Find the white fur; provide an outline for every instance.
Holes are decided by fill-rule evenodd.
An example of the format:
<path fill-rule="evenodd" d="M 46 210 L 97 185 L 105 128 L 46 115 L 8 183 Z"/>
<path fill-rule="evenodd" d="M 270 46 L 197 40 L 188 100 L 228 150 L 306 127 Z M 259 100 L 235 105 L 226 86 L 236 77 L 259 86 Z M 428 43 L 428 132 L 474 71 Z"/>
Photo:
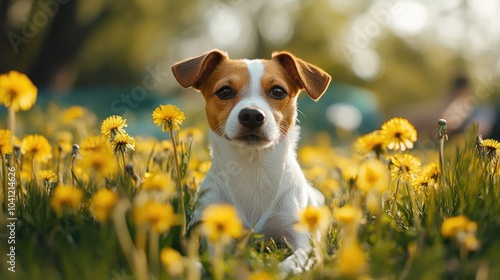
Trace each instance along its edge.
<path fill-rule="evenodd" d="M 249 85 L 242 90 L 239 94 L 246 96 L 231 110 L 231 111 L 228 117 L 225 128 L 225 136 L 231 140 L 237 137 L 242 127 L 238 119 L 239 112 L 245 108 L 257 108 L 262 110 L 265 114 L 266 121 L 260 129 L 260 132 L 269 140 L 268 143 L 263 143 L 264 146 L 269 146 L 279 139 L 279 130 L 273 114 L 271 106 L 261 94 L 262 90 L 260 82 L 264 71 L 264 64 L 259 60 L 244 60 L 247 65 L 250 75 L 250 80 Z M 242 147 L 246 146 L 246 143 L 234 142 Z"/>
<path fill-rule="evenodd" d="M 283 269 L 288 272 L 299 272 L 304 268 L 308 268 L 313 263 L 306 257 L 310 249 L 308 234 L 297 232 L 293 226 L 297 219 L 295 214 L 309 205 L 319 205 L 324 204 L 324 198 L 320 192 L 310 186 L 307 182 L 296 159 L 296 145 L 299 138 L 299 127 L 295 125 L 285 137 L 279 138 L 279 129 L 273 116 L 272 108 L 261 94 L 260 78 L 264 72 L 264 64 L 258 60 L 246 61 L 251 77 L 248 87 L 242 92 L 244 96 L 232 110 L 227 120 L 223 137 L 210 130 L 211 155 L 214 161 L 201 186 L 200 193 L 199 206 L 194 212 L 193 222 L 198 221 L 203 210 L 207 205 L 215 203 L 225 203 L 234 205 L 246 227 L 276 240 L 286 239 L 296 250 L 294 254 L 282 263 Z M 261 110 L 265 113 L 266 120 L 260 130 L 269 142 L 258 147 L 245 145 L 239 141 L 234 141 L 242 127 L 238 120 L 238 114 L 242 108 L 255 108 Z"/>

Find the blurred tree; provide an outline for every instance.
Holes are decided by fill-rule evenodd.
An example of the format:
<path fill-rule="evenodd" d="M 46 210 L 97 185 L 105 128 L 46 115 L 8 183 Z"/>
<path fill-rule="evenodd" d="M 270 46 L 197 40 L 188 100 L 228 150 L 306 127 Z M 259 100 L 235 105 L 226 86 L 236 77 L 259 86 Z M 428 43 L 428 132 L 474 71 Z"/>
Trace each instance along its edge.
<path fill-rule="evenodd" d="M 449 81 L 458 73 L 469 73 L 472 86 L 477 78 L 476 73 L 494 73 L 493 81 L 499 76 L 500 68 L 492 58 L 499 51 L 493 47 L 499 31 L 495 24 L 482 25 L 480 14 L 492 21 L 495 17 L 491 10 L 496 10 L 469 0 L 447 1 L 431 4 L 422 1 L 318 0 L 278 0 L 274 1 L 212 0 L 198 1 L 146 0 L 0 0 L 0 7 L 0 72 L 15 69 L 28 73 L 39 87 L 66 90 L 76 87 L 115 87 L 128 88 L 143 84 L 145 75 L 155 75 L 160 85 L 153 90 L 172 94 L 179 90 L 169 75 L 170 64 L 186 57 L 196 55 L 213 48 L 226 49 L 232 57 L 269 57 L 272 51 L 286 49 L 328 71 L 336 81 L 353 84 L 370 90 L 378 96 L 380 108 L 389 116 L 400 106 L 438 97 L 446 94 Z"/>

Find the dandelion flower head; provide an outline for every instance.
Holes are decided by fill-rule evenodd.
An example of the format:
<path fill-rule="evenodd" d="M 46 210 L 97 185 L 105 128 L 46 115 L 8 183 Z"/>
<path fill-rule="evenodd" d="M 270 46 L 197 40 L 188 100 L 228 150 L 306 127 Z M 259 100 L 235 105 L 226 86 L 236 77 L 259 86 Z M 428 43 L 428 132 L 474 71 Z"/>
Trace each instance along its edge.
<path fill-rule="evenodd" d="M 242 233 L 242 224 L 235 208 L 230 205 L 213 204 L 208 206 L 202 213 L 202 231 L 211 243 L 219 243 L 217 242 L 227 243 L 233 238 L 238 238 Z"/>
<path fill-rule="evenodd" d="M 0 75 L 0 104 L 4 104 L 7 108 L 8 107 L 12 106 L 15 111 L 24 110 L 28 110 L 35 104 L 37 96 L 38 91 L 36 87 L 26 75 L 22 73 L 15 71 L 11 71 L 7 73 Z"/>
<path fill-rule="evenodd" d="M 111 142 L 113 149 L 114 153 L 117 154 L 126 154 L 127 148 L 133 150 L 134 150 L 137 143 L 133 137 L 126 133 L 122 133 L 124 134 L 117 134 L 113 139 Z"/>
<path fill-rule="evenodd" d="M 386 150 L 385 144 L 384 146 L 385 141 L 381 134 L 379 130 L 377 130 L 362 136 L 358 138 L 356 142 L 355 143 L 355 150 L 359 153 L 363 154 L 367 154 L 371 152 L 373 152 L 377 155 L 383 154 Z"/>
<path fill-rule="evenodd" d="M 81 200 L 83 196 L 83 192 L 81 190 L 74 187 L 65 185 L 62 185 L 55 188 L 51 201 L 51 205 L 56 213 L 60 214 L 63 209 L 70 209 L 75 210 L 79 207 Z"/>
<path fill-rule="evenodd" d="M 48 141 L 44 136 L 40 135 L 28 135 L 22 140 L 21 145 L 21 149 L 27 159 L 32 160 L 36 160 L 41 163 L 45 163 L 52 158 L 52 149 Z"/>
<path fill-rule="evenodd" d="M 387 148 L 393 150 L 399 150 L 404 151 L 408 149 L 412 149 L 417 138 L 417 131 L 409 121 L 403 118 L 393 118 L 382 125 L 381 131 L 381 135 L 384 139 Z"/>
<path fill-rule="evenodd" d="M 329 228 L 331 221 L 331 214 L 329 208 L 325 206 L 308 206 L 303 210 L 298 213 L 298 221 L 295 225 L 294 228 L 300 231 L 319 232 L 323 232 Z"/>
<path fill-rule="evenodd" d="M 174 225 L 178 224 L 178 217 L 175 213 L 174 209 L 172 205 L 167 203 L 162 203 L 150 200 L 135 209 L 134 214 L 135 219 L 138 224 L 148 224 L 155 230 L 160 233 L 163 233 L 169 230 Z"/>
<path fill-rule="evenodd" d="M 382 193 L 389 188 L 389 179 L 386 165 L 377 160 L 368 160 L 363 162 L 359 168 L 356 183 L 357 188 L 365 192 L 372 190 Z"/>
<path fill-rule="evenodd" d="M 162 126 L 162 131 L 172 131 L 179 130 L 181 125 L 185 118 L 184 113 L 177 107 L 173 105 L 161 105 L 153 111 L 152 116 L 154 123 L 158 126 Z"/>
<path fill-rule="evenodd" d="M 4 154 L 8 154 L 12 153 L 12 147 L 11 143 L 12 135 L 10 131 L 11 130 L 8 130 L 0 129 L 0 153 L 6 155 Z"/>
<path fill-rule="evenodd" d="M 180 275 L 183 273 L 184 269 L 183 261 L 182 260 L 182 256 L 179 252 L 174 249 L 170 248 L 165 248 L 161 250 L 160 255 L 160 259 L 163 265 L 165 266 L 166 270 L 170 276 L 175 276 Z"/>
<path fill-rule="evenodd" d="M 127 119 L 122 119 L 122 116 L 112 115 L 104 120 L 101 125 L 101 134 L 104 136 L 110 136 L 110 138 L 114 138 L 117 134 L 120 134 L 125 133 L 124 127 L 127 127 L 126 120 Z"/>
<path fill-rule="evenodd" d="M 416 178 L 421 175 L 421 164 L 420 160 L 416 157 L 409 154 L 405 154 L 401 155 L 396 153 L 391 159 L 390 166 L 390 170 L 392 178 L 395 179 L 412 180 Z"/>
<path fill-rule="evenodd" d="M 115 192 L 109 189 L 104 188 L 98 191 L 92 196 L 91 201 L 92 206 L 93 214 L 96 219 L 101 222 L 107 220 L 111 213 L 111 211 L 118 201 L 118 197 Z"/>

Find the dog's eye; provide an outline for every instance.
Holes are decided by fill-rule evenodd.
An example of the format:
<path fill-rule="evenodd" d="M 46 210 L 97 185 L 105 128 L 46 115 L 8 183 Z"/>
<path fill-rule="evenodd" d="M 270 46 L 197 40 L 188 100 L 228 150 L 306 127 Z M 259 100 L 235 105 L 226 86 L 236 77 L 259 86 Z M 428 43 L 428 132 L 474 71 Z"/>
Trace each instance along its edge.
<path fill-rule="evenodd" d="M 221 88 L 216 92 L 216 94 L 220 99 L 229 99 L 233 97 L 235 95 L 232 89 L 228 86 L 225 86 Z"/>
<path fill-rule="evenodd" d="M 270 91 L 270 96 L 276 99 L 284 99 L 282 98 L 286 97 L 287 93 L 282 87 L 278 86 L 274 86 Z"/>

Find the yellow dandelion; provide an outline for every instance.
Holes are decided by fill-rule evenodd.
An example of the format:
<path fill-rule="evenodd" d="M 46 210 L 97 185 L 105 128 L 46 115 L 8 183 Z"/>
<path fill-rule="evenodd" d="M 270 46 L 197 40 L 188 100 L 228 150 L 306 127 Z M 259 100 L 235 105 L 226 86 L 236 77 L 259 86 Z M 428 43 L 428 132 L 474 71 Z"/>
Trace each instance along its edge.
<path fill-rule="evenodd" d="M 435 188 L 436 184 L 437 185 L 436 181 L 432 178 L 427 177 L 423 176 L 419 176 L 412 182 L 412 186 L 417 194 L 427 194 L 427 191 L 431 188 Z"/>
<path fill-rule="evenodd" d="M 124 134 L 118 134 L 111 140 L 111 144 L 113 149 L 114 154 L 126 154 L 127 148 L 133 150 L 134 150 L 137 143 L 133 137 L 126 133 L 122 133 Z"/>
<path fill-rule="evenodd" d="M 389 188 L 389 178 L 387 168 L 384 164 L 377 160 L 367 160 L 361 164 L 358 173 L 356 183 L 357 188 L 367 193 L 371 190 L 375 190 L 377 192 L 381 194 Z"/>
<path fill-rule="evenodd" d="M 231 205 L 211 204 L 202 212 L 202 231 L 209 241 L 213 243 L 218 243 L 220 242 L 224 244 L 229 242 L 233 238 L 238 238 L 242 233 L 242 224 L 235 208 Z"/>
<path fill-rule="evenodd" d="M 441 233 L 443 237 L 448 238 L 452 238 L 457 241 L 458 244 L 464 248 L 469 251 L 473 251 L 479 249 L 480 245 L 480 241 L 476 238 L 477 228 L 477 223 L 473 221 L 469 220 L 467 216 L 463 215 L 459 215 L 459 216 L 447 218 L 444 221 L 441 228 Z"/>
<path fill-rule="evenodd" d="M 500 152 L 500 142 L 497 141 L 493 139 L 484 139 L 479 145 L 481 151 L 483 155 L 491 159 L 496 158 Z"/>
<path fill-rule="evenodd" d="M 392 178 L 396 180 L 396 179 L 409 180 L 413 180 L 417 178 L 421 175 L 421 164 L 420 160 L 416 157 L 409 154 L 405 154 L 401 155 L 396 153 L 391 159 L 390 166 L 390 170 Z"/>
<path fill-rule="evenodd" d="M 98 175 L 102 177 L 106 177 L 113 176 L 117 171 L 117 163 L 115 158 L 110 149 L 100 152 L 96 152 L 90 153 L 84 156 L 81 162 L 82 167 L 88 170 L 94 170 Z"/>
<path fill-rule="evenodd" d="M 12 147 L 11 143 L 12 135 L 10 130 L 8 130 L 0 129 L 0 154 L 4 154 L 3 155 L 12 153 Z"/>
<path fill-rule="evenodd" d="M 354 242 L 350 244 L 341 248 L 338 254 L 338 260 L 337 267 L 341 275 L 344 276 L 353 277 L 358 276 L 364 272 L 367 266 L 367 257 L 365 252 L 357 242 Z"/>
<path fill-rule="evenodd" d="M 311 181 L 320 181 L 325 180 L 325 179 L 328 175 L 328 171 L 325 167 L 319 166 L 315 166 L 308 169 L 304 170 L 304 174 L 307 179 Z"/>
<path fill-rule="evenodd" d="M 160 255 L 160 259 L 163 265 L 164 265 L 167 272 L 170 276 L 177 276 L 181 275 L 184 271 L 184 267 L 182 255 L 177 251 L 175 249 L 169 248 L 165 248 L 161 250 Z"/>
<path fill-rule="evenodd" d="M 163 151 L 169 151 L 173 150 L 173 146 L 172 142 L 167 140 L 164 140 L 160 142 L 160 145 Z"/>
<path fill-rule="evenodd" d="M 107 141 L 101 136 L 90 136 L 85 138 L 82 142 L 80 146 L 80 153 L 84 156 L 85 156 L 92 153 L 99 153 L 109 151 L 109 147 Z"/>
<path fill-rule="evenodd" d="M 55 188 L 53 195 L 51 199 L 51 205 L 54 211 L 59 215 L 63 209 L 68 209 L 77 210 L 80 205 L 81 200 L 83 196 L 83 192 L 81 190 L 74 187 L 65 185 L 62 185 Z"/>
<path fill-rule="evenodd" d="M 318 190 L 320 190 L 323 194 L 327 195 L 332 194 L 340 190 L 340 187 L 339 182 L 331 178 L 329 178 L 321 182 L 317 185 Z"/>
<path fill-rule="evenodd" d="M 38 176 L 39 180 L 43 181 L 47 183 L 54 183 L 58 181 L 58 177 L 56 173 L 50 170 L 41 170 L 38 172 Z"/>
<path fill-rule="evenodd" d="M 158 126 L 162 126 L 162 131 L 172 131 L 179 130 L 181 125 L 185 118 L 184 113 L 177 107 L 173 105 L 161 105 L 153 111 L 152 116 L 154 123 Z"/>
<path fill-rule="evenodd" d="M 203 139 L 203 133 L 200 129 L 196 128 L 187 128 L 179 132 L 179 139 L 180 139 L 185 142 L 189 143 L 191 141 L 198 143 Z"/>
<path fill-rule="evenodd" d="M 83 107 L 79 106 L 72 106 L 68 108 L 62 113 L 62 121 L 67 124 L 72 122 L 75 120 L 83 118 L 86 114 L 86 110 Z"/>
<path fill-rule="evenodd" d="M 351 187 L 355 185 L 357 179 L 358 173 L 358 166 L 355 164 L 347 164 L 341 168 L 341 171 L 342 177 L 349 187 Z"/>
<path fill-rule="evenodd" d="M 21 145 L 21 149 L 27 159 L 32 160 L 36 160 L 41 163 L 45 163 L 52 158 L 52 149 L 49 143 L 45 137 L 41 135 L 28 135 L 22 140 Z"/>
<path fill-rule="evenodd" d="M 59 150 L 63 153 L 66 154 L 70 152 L 71 152 L 73 144 L 73 135 L 71 132 L 67 131 L 61 131 L 56 134 L 56 141 L 58 149 Z"/>
<path fill-rule="evenodd" d="M 145 190 L 149 190 L 164 191 L 170 193 L 174 193 L 175 191 L 175 185 L 171 178 L 165 174 L 161 173 L 163 174 L 154 174 L 147 176 L 144 180 L 141 185 L 141 189 Z"/>
<path fill-rule="evenodd" d="M 339 207 L 336 211 L 335 210 L 333 215 L 336 221 L 340 222 L 347 225 L 358 224 L 362 222 L 363 218 L 363 214 L 361 210 L 361 209 L 354 207 L 350 205 L 346 205 L 340 208 Z"/>
<path fill-rule="evenodd" d="M 89 182 L 90 178 L 88 173 L 85 169 L 80 166 L 75 166 L 73 170 L 74 175 L 75 173 L 76 178 L 78 178 L 81 183 L 86 184 Z"/>
<path fill-rule="evenodd" d="M 102 222 L 106 221 L 110 215 L 112 211 L 114 206 L 118 203 L 118 197 L 114 191 L 107 189 L 101 189 L 94 194 L 91 199 L 91 203 L 94 217 L 97 221 Z"/>
<path fill-rule="evenodd" d="M 37 88 L 25 74 L 15 71 L 11 71 L 7 73 L 0 75 L 0 104 L 4 104 L 7 108 L 11 106 L 16 112 L 20 110 L 28 110 L 35 104 L 37 96 Z"/>
<path fill-rule="evenodd" d="M 386 148 L 393 150 L 399 150 L 404 151 L 408 149 L 412 149 L 417 138 L 417 133 L 415 129 L 411 123 L 407 120 L 402 118 L 393 118 L 382 125 L 381 131 L 381 135 L 385 142 Z"/>
<path fill-rule="evenodd" d="M 385 141 L 381 134 L 379 130 L 377 130 L 363 136 L 359 137 L 355 143 L 355 149 L 358 153 L 363 154 L 368 154 L 372 152 L 378 157 L 386 151 Z"/>
<path fill-rule="evenodd" d="M 174 209 L 172 205 L 167 203 L 161 203 L 151 200 L 138 207 L 134 211 L 134 217 L 136 222 L 143 225 L 146 224 L 150 225 L 151 228 L 155 230 L 159 233 L 164 233 L 168 231 L 172 226 L 177 225 L 179 219 L 177 214 L 176 216 Z"/>
<path fill-rule="evenodd" d="M 321 233 L 325 232 L 331 224 L 331 213 L 328 207 L 324 206 L 308 206 L 303 210 L 297 213 L 298 222 L 294 226 L 295 230 L 306 232 L 308 231 L 312 233 L 318 232 Z"/>
<path fill-rule="evenodd" d="M 212 162 L 210 161 L 202 161 L 204 162 L 200 162 L 200 164 L 198 166 L 198 171 L 203 174 L 206 174 L 209 170 L 211 166 Z"/>
<path fill-rule="evenodd" d="M 260 272 L 255 272 L 250 275 L 249 280 L 270 280 L 277 279 L 277 277 L 273 274 L 269 272 L 265 271 L 258 271 Z"/>
<path fill-rule="evenodd" d="M 205 176 L 205 175 L 197 171 L 190 171 L 190 175 L 188 177 L 188 188 L 191 190 L 195 191 L 199 190 L 199 188 L 203 179 Z"/>
<path fill-rule="evenodd" d="M 153 151 L 158 143 L 158 141 L 154 138 L 144 138 L 140 136 L 139 135 L 136 139 L 137 144 L 135 148 L 135 151 L 139 153 L 142 153 L 148 155 Z"/>
<path fill-rule="evenodd" d="M 382 210 L 382 199 L 381 195 L 374 192 L 371 192 L 367 194 L 366 199 L 366 208 L 371 214 L 376 216 L 380 215 L 380 214 Z"/>
<path fill-rule="evenodd" d="M 422 173 L 422 175 L 426 178 L 432 179 L 433 180 L 437 182 L 439 178 L 440 174 L 439 166 L 434 162 L 432 162 L 424 167 Z"/>
<path fill-rule="evenodd" d="M 112 115 L 104 120 L 101 125 L 101 134 L 104 136 L 108 136 L 112 139 L 118 134 L 126 133 L 125 132 L 124 127 L 127 127 L 126 120 L 121 118 L 123 117 L 115 115 Z"/>
<path fill-rule="evenodd" d="M 452 217 L 445 219 L 442 225 L 441 229 L 441 233 L 443 237 L 448 238 L 457 237 L 459 232 L 464 232 L 475 233 L 477 230 L 477 223 L 469 220 L 467 216 L 463 215 Z"/>
<path fill-rule="evenodd" d="M 478 250 L 481 244 L 481 243 L 474 234 L 466 234 L 465 238 L 463 239 L 462 243 L 467 250 L 470 251 L 474 251 Z"/>

